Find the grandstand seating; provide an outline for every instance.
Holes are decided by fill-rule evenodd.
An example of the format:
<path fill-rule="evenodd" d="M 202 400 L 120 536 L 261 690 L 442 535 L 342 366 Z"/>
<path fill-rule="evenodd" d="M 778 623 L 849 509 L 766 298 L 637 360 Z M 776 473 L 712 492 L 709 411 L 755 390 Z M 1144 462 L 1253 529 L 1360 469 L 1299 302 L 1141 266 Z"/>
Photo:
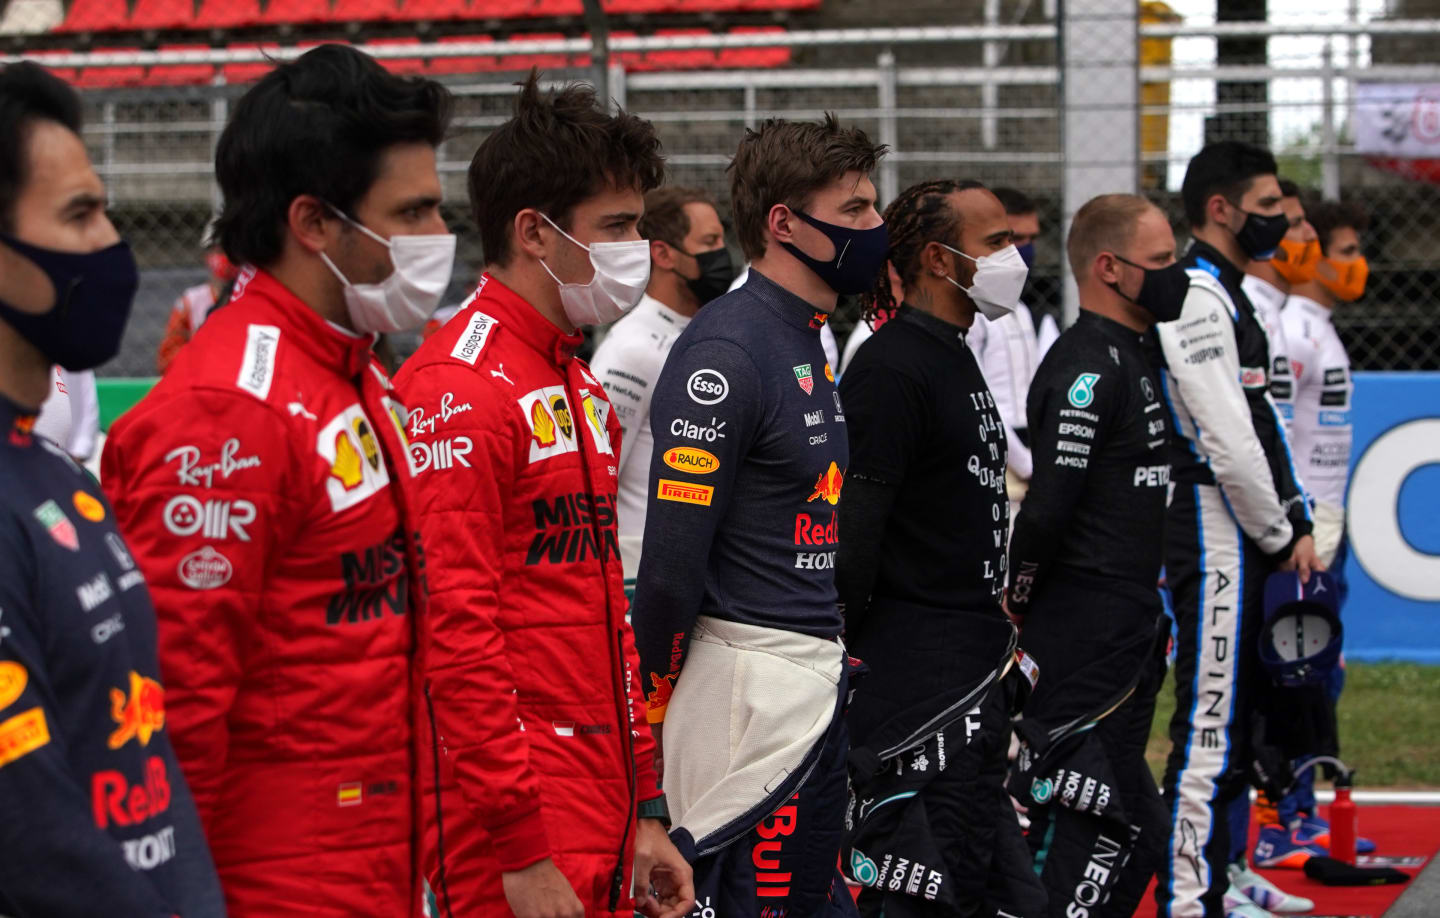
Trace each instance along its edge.
<path fill-rule="evenodd" d="M 63 33 L 228 29 L 261 26 L 356 22 L 543 19 L 579 17 L 583 14 L 582 0 L 200 0 L 197 11 L 195 0 L 132 0 L 110 0 L 71 0 L 63 22 L 55 30 Z M 613 14 L 692 14 L 780 10 L 818 9 L 822 0 L 603 0 L 606 11 Z"/>

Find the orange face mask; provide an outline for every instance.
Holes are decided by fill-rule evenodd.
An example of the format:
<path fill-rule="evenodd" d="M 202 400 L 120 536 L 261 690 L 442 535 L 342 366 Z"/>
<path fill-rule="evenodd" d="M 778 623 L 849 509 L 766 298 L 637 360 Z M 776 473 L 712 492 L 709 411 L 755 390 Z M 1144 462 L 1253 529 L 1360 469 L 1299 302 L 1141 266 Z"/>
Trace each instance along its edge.
<path fill-rule="evenodd" d="M 1323 269 L 1317 270 L 1315 279 L 1334 294 L 1340 301 L 1349 302 L 1356 300 L 1363 294 L 1368 277 L 1368 263 L 1362 255 L 1350 261 L 1336 261 L 1327 257 L 1322 259 Z"/>
<path fill-rule="evenodd" d="M 1310 281 L 1315 277 L 1316 269 L 1321 258 L 1321 249 L 1317 239 L 1302 243 L 1283 238 L 1270 263 L 1289 284 L 1296 285 Z"/>

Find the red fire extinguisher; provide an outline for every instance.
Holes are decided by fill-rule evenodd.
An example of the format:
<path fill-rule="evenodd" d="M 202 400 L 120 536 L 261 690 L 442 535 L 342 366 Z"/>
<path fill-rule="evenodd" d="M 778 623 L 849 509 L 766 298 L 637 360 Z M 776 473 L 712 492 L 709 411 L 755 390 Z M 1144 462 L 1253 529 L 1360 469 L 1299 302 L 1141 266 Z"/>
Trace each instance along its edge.
<path fill-rule="evenodd" d="M 1331 834 L 1330 856 L 1336 859 L 1352 865 L 1356 863 L 1357 811 L 1351 796 L 1353 781 L 1353 772 L 1341 769 L 1337 772 L 1334 782 L 1334 800 L 1330 806 L 1329 815 Z"/>

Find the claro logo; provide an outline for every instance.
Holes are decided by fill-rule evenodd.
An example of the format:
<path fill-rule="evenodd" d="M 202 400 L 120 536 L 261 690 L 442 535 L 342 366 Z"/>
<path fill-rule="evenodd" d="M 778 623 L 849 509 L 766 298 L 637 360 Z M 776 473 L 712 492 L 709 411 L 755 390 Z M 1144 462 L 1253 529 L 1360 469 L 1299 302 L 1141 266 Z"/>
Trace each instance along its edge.
<path fill-rule="evenodd" d="M 1399 503 L 1401 491 L 1412 474 L 1422 468 L 1440 463 L 1440 418 L 1427 418 L 1400 424 L 1377 438 L 1360 458 L 1352 475 L 1348 498 L 1348 536 L 1357 560 L 1380 586 L 1404 597 L 1425 602 L 1440 601 L 1440 555 L 1426 553 L 1416 548 L 1402 532 Z"/>

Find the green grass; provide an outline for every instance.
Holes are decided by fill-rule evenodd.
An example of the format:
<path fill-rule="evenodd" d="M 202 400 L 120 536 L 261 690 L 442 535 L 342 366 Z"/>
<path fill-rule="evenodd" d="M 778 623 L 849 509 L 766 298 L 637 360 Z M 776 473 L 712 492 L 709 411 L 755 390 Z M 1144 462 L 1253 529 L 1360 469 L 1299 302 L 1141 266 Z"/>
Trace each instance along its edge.
<path fill-rule="evenodd" d="M 1348 663 L 1347 678 L 1338 713 L 1342 757 L 1357 773 L 1357 787 L 1440 788 L 1440 666 L 1400 663 Z M 1174 706 L 1174 679 L 1168 675 L 1157 699 L 1156 715 L 1146 756 L 1158 782 L 1161 778 L 1169 750 L 1168 725 Z"/>

